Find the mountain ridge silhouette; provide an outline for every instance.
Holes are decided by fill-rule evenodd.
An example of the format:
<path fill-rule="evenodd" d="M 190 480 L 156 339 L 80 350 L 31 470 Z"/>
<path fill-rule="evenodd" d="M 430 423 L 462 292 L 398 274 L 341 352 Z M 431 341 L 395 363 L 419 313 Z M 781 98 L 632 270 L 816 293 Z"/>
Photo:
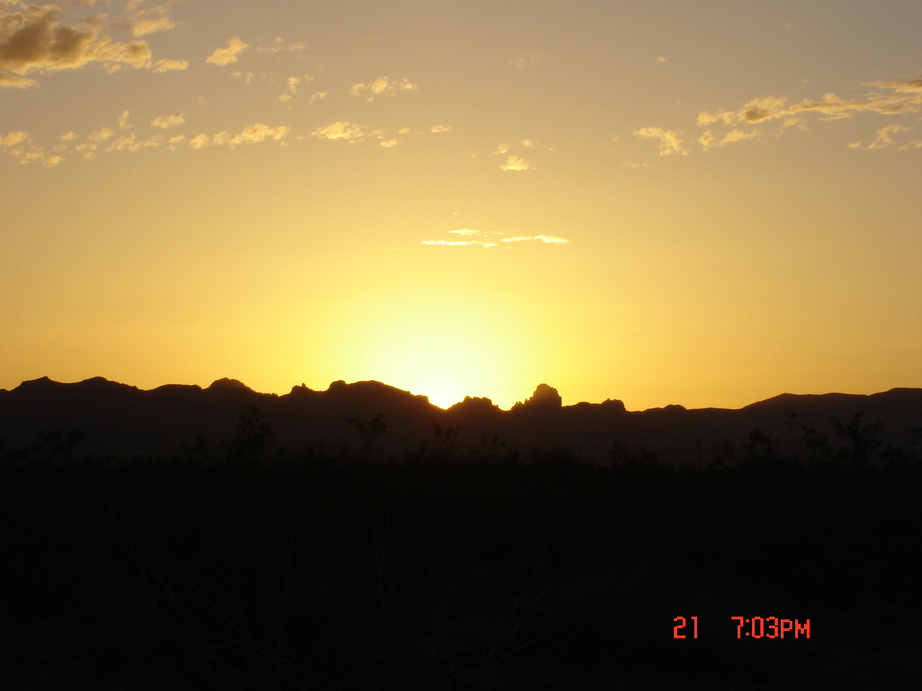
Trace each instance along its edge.
<path fill-rule="evenodd" d="M 327 455 L 353 451 L 361 444 L 356 427 L 380 416 L 387 430 L 376 436 L 372 450 L 378 458 L 407 453 L 433 442 L 443 430 L 454 429 L 455 451 L 468 454 L 493 440 L 522 451 L 558 449 L 595 464 L 606 464 L 614 442 L 637 453 L 643 447 L 665 465 L 709 464 L 723 441 L 741 448 L 755 429 L 772 439 L 780 453 L 804 452 L 802 439 L 809 430 L 836 443 L 836 421 L 843 427 L 852 419 L 867 425 L 879 423 L 880 443 L 903 448 L 915 443 L 922 428 L 922 389 L 898 388 L 875 394 L 781 394 L 737 409 L 713 408 L 688 409 L 678 404 L 630 412 L 619 399 L 563 406 L 556 388 L 541 383 L 531 397 L 504 411 L 487 398 L 469 397 L 443 411 L 426 398 L 377 381 L 333 382 L 324 392 L 294 385 L 288 394 L 258 393 L 236 379 L 221 378 L 204 388 L 198 385 L 169 384 L 148 390 L 98 377 L 67 384 L 44 377 L 23 382 L 12 390 L 0 389 L 0 439 L 6 438 L 6 448 L 26 448 L 46 430 L 80 430 L 86 437 L 76 453 L 120 457 L 143 456 L 169 457 L 204 440 L 212 449 L 233 437 L 241 414 L 255 406 L 272 426 L 277 444 L 298 455 L 306 450 Z"/>

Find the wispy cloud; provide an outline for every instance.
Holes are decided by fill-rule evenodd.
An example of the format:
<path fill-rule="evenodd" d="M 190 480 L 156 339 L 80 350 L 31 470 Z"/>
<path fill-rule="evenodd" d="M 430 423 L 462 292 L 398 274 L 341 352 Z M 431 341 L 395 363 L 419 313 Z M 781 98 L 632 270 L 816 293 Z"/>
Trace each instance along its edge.
<path fill-rule="evenodd" d="M 889 118 L 914 115 L 922 111 L 922 79 L 874 82 L 867 85 L 877 89 L 858 98 L 841 98 L 833 93 L 827 93 L 820 99 L 805 99 L 799 102 L 789 102 L 786 97 L 766 96 L 751 99 L 738 108 L 699 112 L 695 123 L 706 130 L 696 138 L 703 151 L 748 140 L 762 140 L 767 136 L 777 137 L 792 127 L 806 132 L 810 116 L 821 122 L 851 118 L 858 114 L 881 115 Z M 922 148 L 919 140 L 901 141 L 899 136 L 913 128 L 902 124 L 892 124 L 875 130 L 875 138 L 868 144 L 858 141 L 847 144 L 850 149 L 877 149 L 895 146 L 901 151 Z M 656 127 L 649 127 L 634 130 L 635 137 L 659 139 L 659 155 L 675 154 L 688 155 L 689 151 L 678 132 Z M 772 122 L 776 125 L 774 131 L 769 127 Z"/>
<path fill-rule="evenodd" d="M 136 152 L 143 149 L 160 147 L 162 143 L 162 135 L 156 135 L 146 140 L 138 139 L 136 133 L 132 132 L 112 141 L 106 148 L 107 152 L 115 151 Z"/>
<path fill-rule="evenodd" d="M 189 60 L 160 59 L 153 63 L 153 72 L 161 73 L 173 71 L 181 71 L 187 69 L 189 65 Z"/>
<path fill-rule="evenodd" d="M 422 245 L 435 246 L 461 247 L 468 246 L 479 246 L 485 248 L 499 247 L 501 243 L 507 243 L 507 248 L 512 248 L 512 243 L 531 242 L 539 242 L 544 244 L 557 245 L 567 244 L 568 240 L 562 237 L 541 235 L 529 236 L 502 237 L 503 233 L 492 231 L 484 231 L 473 229 L 459 229 L 448 232 L 450 234 L 462 236 L 463 239 L 453 239 L 449 240 L 439 239 L 428 239 L 420 241 Z"/>
<path fill-rule="evenodd" d="M 138 37 L 158 32 L 171 30 L 175 28 L 175 22 L 167 15 L 169 8 L 180 0 L 169 0 L 153 7 L 137 11 L 141 3 L 139 0 L 132 0 L 126 4 L 126 10 L 131 14 L 127 22 L 127 26 L 133 36 Z"/>
<path fill-rule="evenodd" d="M 103 127 L 87 136 L 88 141 L 97 142 L 97 143 L 106 141 L 115 134 L 114 130 L 106 127 Z"/>
<path fill-rule="evenodd" d="M 228 39 L 226 47 L 217 49 L 206 59 L 207 63 L 220 66 L 224 66 L 238 62 L 238 56 L 248 49 L 250 45 L 242 41 L 238 36 Z"/>
<path fill-rule="evenodd" d="M 862 148 L 873 149 L 878 149 L 885 148 L 897 143 L 893 140 L 892 135 L 901 132 L 913 130 L 913 127 L 897 125 L 893 124 L 880 129 L 875 132 L 876 138 L 866 146 L 861 141 L 850 143 L 847 148 L 856 149 Z M 912 140 L 896 147 L 902 151 L 922 148 L 922 140 Z"/>
<path fill-rule="evenodd" d="M 451 126 L 438 125 L 431 127 L 430 132 L 433 133 L 440 133 L 449 132 L 452 130 Z"/>
<path fill-rule="evenodd" d="M 271 139 L 277 141 L 281 140 L 290 132 L 290 128 L 286 126 L 280 126 L 272 128 L 262 123 L 257 123 L 245 128 L 239 134 L 232 136 L 226 131 L 220 132 L 209 138 L 207 134 L 200 134 L 188 141 L 190 147 L 197 150 L 211 146 L 218 146 L 227 145 L 234 147 L 240 144 L 251 144 L 260 143 Z"/>
<path fill-rule="evenodd" d="M 842 98 L 833 93 L 827 93 L 820 99 L 807 99 L 790 104 L 785 97 L 767 96 L 752 99 L 737 109 L 700 112 L 696 120 L 699 126 L 724 126 L 733 128 L 720 141 L 709 129 L 699 140 L 705 151 L 714 145 L 759 138 L 758 129 L 745 132 L 736 127 L 781 121 L 780 133 L 791 126 L 806 130 L 805 117 L 814 116 L 823 121 L 847 119 L 862 113 L 890 116 L 903 116 L 918 113 L 922 108 L 922 79 L 898 81 L 878 82 L 867 85 L 879 89 L 854 99 Z M 897 133 L 907 131 L 909 127 L 898 125 L 890 125 L 876 131 L 876 139 L 865 147 L 869 149 L 883 148 L 897 143 L 891 136 Z M 852 142 L 848 148 L 865 148 L 861 142 Z M 916 148 L 904 145 L 898 149 Z"/>
<path fill-rule="evenodd" d="M 522 236 L 507 238 L 503 238 L 501 242 L 518 242 L 539 241 L 548 244 L 564 244 L 568 243 L 568 240 L 557 236 L 551 236 L 539 235 L 537 236 Z"/>
<path fill-rule="evenodd" d="M 171 18 L 164 16 L 153 18 L 141 18 L 134 22 L 131 29 L 133 36 L 138 37 L 162 31 L 171 30 L 175 28 L 175 24 Z"/>
<path fill-rule="evenodd" d="M 538 64 L 543 59 L 544 55 L 543 51 L 536 52 L 523 53 L 507 61 L 506 65 L 519 69 L 521 69 Z"/>
<path fill-rule="evenodd" d="M 854 113 L 869 112 L 888 115 L 918 112 L 922 105 L 922 79 L 908 81 L 882 82 L 869 85 L 887 89 L 892 93 L 870 93 L 856 100 L 843 99 L 830 92 L 820 100 L 804 100 L 799 103 L 788 104 L 786 98 L 773 96 L 754 98 L 736 110 L 724 110 L 700 113 L 697 120 L 699 125 L 705 126 L 712 123 L 719 123 L 730 126 L 741 123 L 751 124 L 810 113 L 817 113 L 828 119 L 850 118 Z"/>
<path fill-rule="evenodd" d="M 380 95 L 393 96 L 400 91 L 410 91 L 418 89 L 417 85 L 412 83 L 406 78 L 399 80 L 391 81 L 388 76 L 380 76 L 374 81 L 367 83 L 358 83 L 352 86 L 349 93 L 355 96 L 363 97 L 370 102 Z"/>
<path fill-rule="evenodd" d="M 894 143 L 890 136 L 898 132 L 909 130 L 911 128 L 897 125 L 890 125 L 881 129 L 876 132 L 877 136 L 875 140 L 869 145 L 869 149 L 883 148 Z"/>
<path fill-rule="evenodd" d="M 151 122 L 151 126 L 163 129 L 167 129 L 181 125 L 185 123 L 184 112 L 183 114 L 167 116 L 159 116 Z"/>
<path fill-rule="evenodd" d="M 714 146 L 723 146 L 745 140 L 758 138 L 760 134 L 760 130 L 756 128 L 748 132 L 736 128 L 727 132 L 720 140 L 715 136 L 711 130 L 707 130 L 698 140 L 705 152 Z"/>
<path fill-rule="evenodd" d="M 256 47 L 257 52 L 272 53 L 277 53 L 289 51 L 296 52 L 305 50 L 306 46 L 303 42 L 297 41 L 286 46 L 283 37 L 276 37 L 271 46 L 262 46 Z"/>
<path fill-rule="evenodd" d="M 677 132 L 656 127 L 648 127 L 634 130 L 633 133 L 636 137 L 658 139 L 659 141 L 659 154 L 662 156 L 673 154 L 688 155 L 688 151 L 683 145 L 683 141 Z"/>
<path fill-rule="evenodd" d="M 62 156 L 48 154 L 36 144 L 31 135 L 25 131 L 16 131 L 0 135 L 0 152 L 8 154 L 22 164 L 37 163 L 50 168 L 59 165 L 63 160 Z"/>
<path fill-rule="evenodd" d="M 231 73 L 231 78 L 242 78 L 247 85 L 255 78 L 255 74 L 252 72 L 243 73 L 240 71 L 235 71 Z"/>

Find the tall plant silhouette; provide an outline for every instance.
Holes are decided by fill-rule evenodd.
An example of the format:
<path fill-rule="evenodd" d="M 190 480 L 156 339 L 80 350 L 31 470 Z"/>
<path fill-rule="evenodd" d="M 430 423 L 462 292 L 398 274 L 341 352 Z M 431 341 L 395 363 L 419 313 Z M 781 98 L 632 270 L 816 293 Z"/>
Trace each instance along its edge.
<path fill-rule="evenodd" d="M 270 422 L 265 419 L 259 407 L 251 405 L 239 418 L 235 434 L 228 445 L 228 461 L 239 466 L 255 467 L 267 465 L 272 451 L 275 447 L 274 433 Z"/>

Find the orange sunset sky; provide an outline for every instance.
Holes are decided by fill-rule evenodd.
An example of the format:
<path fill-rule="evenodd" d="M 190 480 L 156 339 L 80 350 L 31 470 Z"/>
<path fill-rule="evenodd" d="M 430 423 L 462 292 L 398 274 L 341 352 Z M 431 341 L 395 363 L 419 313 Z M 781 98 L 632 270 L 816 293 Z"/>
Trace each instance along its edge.
<path fill-rule="evenodd" d="M 375 379 L 448 405 L 468 395 L 489 397 L 503 408 L 528 397 L 540 381 L 557 387 L 565 404 L 620 398 L 630 410 L 665 405 L 736 407 L 781 393 L 872 392 L 922 385 L 922 3 L 898 1 L 490 1 L 74 0 L 45 5 L 0 1 L 0 389 L 43 376 L 65 382 L 100 376 L 146 388 L 235 377 L 257 391 L 287 393 L 295 383 L 325 390 L 331 381 Z"/>

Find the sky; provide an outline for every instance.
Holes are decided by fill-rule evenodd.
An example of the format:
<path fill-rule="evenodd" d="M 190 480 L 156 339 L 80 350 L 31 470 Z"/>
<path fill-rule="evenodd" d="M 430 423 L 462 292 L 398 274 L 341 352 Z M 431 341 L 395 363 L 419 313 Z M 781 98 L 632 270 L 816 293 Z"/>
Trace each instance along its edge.
<path fill-rule="evenodd" d="M 565 404 L 621 399 L 630 411 L 665 405 L 735 408 L 782 393 L 868 393 L 922 385 L 922 5 L 908 1 L 641 1 L 449 0 L 305 2 L 301 0 L 68 0 L 46 5 L 0 1 L 0 389 L 43 376 L 66 382 L 101 376 L 147 389 L 170 383 L 207 385 L 222 376 L 238 379 L 257 391 L 285 394 L 296 384 L 324 391 L 332 381 L 376 380 L 419 394 L 444 407 L 468 396 L 487 396 L 504 409 L 530 396 L 539 382 L 556 386 Z"/>

